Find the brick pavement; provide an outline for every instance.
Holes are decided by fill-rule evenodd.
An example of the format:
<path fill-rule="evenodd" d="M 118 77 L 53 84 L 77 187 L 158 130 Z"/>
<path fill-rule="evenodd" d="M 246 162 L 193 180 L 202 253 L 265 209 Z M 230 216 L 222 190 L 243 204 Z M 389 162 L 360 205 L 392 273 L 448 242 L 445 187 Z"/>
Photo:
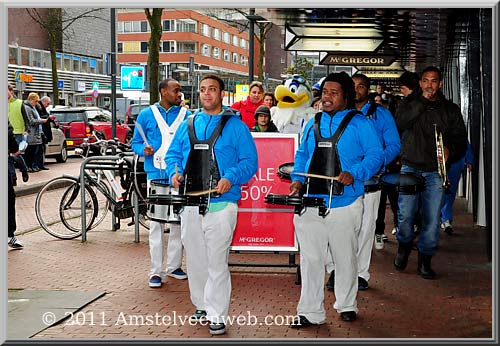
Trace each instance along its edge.
<path fill-rule="evenodd" d="M 257 317 L 257 325 L 229 325 L 224 336 L 210 336 L 207 327 L 186 325 L 167 323 L 167 317 L 190 315 L 194 309 L 190 302 L 187 282 L 171 278 L 159 289 L 148 288 L 147 281 L 149 254 L 146 229 L 141 228 L 141 243 L 134 243 L 133 227 L 126 227 L 126 222 L 122 222 L 122 230 L 111 231 L 110 219 L 106 220 L 95 230 L 88 232 L 88 242 L 82 243 L 80 238 L 73 240 L 57 240 L 43 231 L 32 231 L 19 236 L 26 248 L 21 251 L 8 251 L 8 289 L 52 289 L 86 291 L 106 291 L 105 296 L 80 309 L 79 320 L 64 321 L 37 334 L 33 339 L 167 339 L 268 338 L 389 339 L 457 338 L 461 339 L 492 338 L 492 266 L 485 256 L 485 231 L 473 226 L 472 217 L 465 212 L 463 200 L 459 200 L 455 209 L 455 236 L 442 235 L 439 250 L 432 264 L 439 275 L 439 280 L 424 280 L 416 274 L 416 252 L 412 253 L 408 267 L 404 273 L 396 272 L 391 264 L 398 246 L 392 234 L 383 251 L 373 251 L 370 288 L 358 294 L 359 317 L 354 323 L 342 322 L 333 308 L 334 292 L 325 291 L 327 321 L 326 325 L 297 330 L 281 324 L 280 316 L 295 315 L 301 287 L 294 284 L 296 270 L 292 268 L 273 268 L 231 267 L 232 291 L 230 315 L 253 316 Z M 288 263 L 288 254 L 231 253 L 229 262 Z M 133 321 L 127 325 L 124 319 L 156 315 L 164 318 L 163 322 L 139 325 Z M 29 219 L 29 210 L 23 209 L 24 201 L 18 201 L 22 218 Z M 266 316 L 277 317 L 275 324 L 265 326 Z M 388 211 L 387 216 L 387 231 L 392 227 Z"/>

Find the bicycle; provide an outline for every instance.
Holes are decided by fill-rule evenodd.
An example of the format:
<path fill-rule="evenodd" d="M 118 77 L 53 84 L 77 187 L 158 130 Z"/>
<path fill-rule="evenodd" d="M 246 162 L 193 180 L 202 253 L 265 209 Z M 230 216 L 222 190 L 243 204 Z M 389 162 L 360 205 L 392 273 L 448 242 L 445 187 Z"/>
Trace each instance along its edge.
<path fill-rule="evenodd" d="M 135 194 L 137 194 L 139 205 L 139 223 L 149 229 L 146 202 L 144 198 L 146 194 L 146 182 L 145 173 L 137 172 L 139 158 L 135 156 L 132 160 L 129 146 L 115 141 L 102 139 L 101 135 L 93 133 L 97 141 L 93 143 L 85 142 L 82 149 L 77 148 L 75 152 L 86 159 L 89 152 L 96 152 L 102 155 L 106 155 L 113 151 L 118 151 L 116 160 L 107 160 L 103 163 L 93 165 L 91 169 L 84 171 L 85 179 L 85 200 L 86 230 L 94 229 L 103 221 L 108 212 L 113 206 L 115 215 L 119 219 L 132 218 L 131 226 L 134 222 L 134 211 L 132 203 Z M 74 239 L 82 234 L 81 223 L 81 214 L 80 177 L 64 176 L 53 179 L 43 186 L 37 195 L 35 202 L 35 211 L 37 219 L 44 230 L 53 236 L 62 239 Z M 120 179 L 119 184 L 116 180 L 113 172 L 115 169 L 119 171 Z M 58 209 L 54 211 L 54 205 L 58 205 Z"/>

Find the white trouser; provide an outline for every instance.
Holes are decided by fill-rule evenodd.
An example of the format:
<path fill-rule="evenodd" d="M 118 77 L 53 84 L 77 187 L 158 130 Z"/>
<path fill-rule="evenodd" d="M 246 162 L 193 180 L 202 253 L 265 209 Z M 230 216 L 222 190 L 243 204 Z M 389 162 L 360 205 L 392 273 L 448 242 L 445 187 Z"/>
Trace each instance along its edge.
<path fill-rule="evenodd" d="M 378 209 L 380 202 L 381 190 L 373 192 L 365 193 L 363 200 L 363 213 L 361 230 L 360 230 L 358 238 L 358 251 L 357 255 L 358 267 L 358 276 L 364 278 L 367 282 L 370 278 L 369 269 L 371 258 L 375 232 L 377 215 L 378 215 Z M 335 270 L 335 266 L 331 256 L 328 256 L 326 264 L 326 271 L 330 273 Z"/>
<path fill-rule="evenodd" d="M 164 256 L 164 233 L 165 223 L 150 220 L 149 239 L 149 243 L 151 263 L 149 276 L 158 275 L 163 278 L 165 278 L 167 273 L 171 273 L 180 267 L 181 269 L 182 261 L 181 225 L 177 224 L 170 224 L 170 231 L 167 248 L 167 257 L 165 270 L 163 270 Z"/>
<path fill-rule="evenodd" d="M 297 309 L 297 313 L 304 316 L 313 323 L 320 324 L 326 322 L 326 312 L 324 306 L 324 273 L 325 263 L 329 255 L 333 256 L 333 261 L 337 264 L 335 284 L 335 291 L 336 301 L 333 307 L 340 313 L 346 311 L 353 311 L 358 312 L 356 299 L 357 293 L 357 237 L 360 229 L 363 209 L 362 196 L 346 207 L 334 208 L 330 209 L 330 213 L 324 218 L 318 215 L 318 208 L 308 208 L 302 216 L 294 215 L 294 224 L 299 243 L 300 255 L 301 287 L 301 294 Z"/>
<path fill-rule="evenodd" d="M 219 318 L 224 318 L 228 315 L 231 290 L 231 281 L 228 263 L 229 251 L 236 224 L 238 207 L 236 203 L 229 203 L 224 209 L 216 212 L 209 212 L 203 216 L 199 214 L 199 208 L 195 206 L 187 207 L 180 213 L 181 221 L 181 235 L 186 253 L 186 263 L 189 276 L 189 285 L 191 301 L 197 310 L 206 310 L 208 320 L 217 323 L 224 321 Z"/>
<path fill-rule="evenodd" d="M 163 270 L 164 256 L 164 233 L 165 223 L 150 220 L 149 236 L 150 258 L 151 260 L 149 276 L 158 275 L 163 278 L 165 278 L 167 273 L 170 273 L 181 267 L 182 263 L 182 253 L 181 230 L 181 226 L 178 224 L 169 224 L 170 231 L 167 248 L 167 257 L 165 270 Z M 150 180 L 147 181 L 149 191 Z"/>
<path fill-rule="evenodd" d="M 378 214 L 378 209 L 380 202 L 381 192 L 380 190 L 375 192 L 365 193 L 363 201 L 364 208 L 363 211 L 362 224 L 358 239 L 358 251 L 357 255 L 358 267 L 358 276 L 364 278 L 367 282 L 370 278 L 369 270 L 375 233 L 376 221 Z"/>

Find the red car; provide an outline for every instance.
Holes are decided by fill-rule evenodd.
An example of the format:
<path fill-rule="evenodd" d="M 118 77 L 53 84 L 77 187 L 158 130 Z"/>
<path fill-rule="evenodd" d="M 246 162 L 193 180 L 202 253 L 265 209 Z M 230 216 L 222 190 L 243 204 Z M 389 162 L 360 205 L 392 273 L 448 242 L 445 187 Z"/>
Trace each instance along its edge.
<path fill-rule="evenodd" d="M 90 143 L 96 140 L 92 137 L 92 132 L 94 131 L 103 133 L 106 139 L 112 139 L 112 119 L 109 111 L 96 107 L 57 107 L 50 110 L 50 114 L 56 117 L 55 122 L 59 124 L 60 129 L 62 129 L 66 136 L 66 141 L 68 149 L 79 147 L 83 142 L 84 138 L 89 138 Z M 116 137 L 123 143 L 130 143 L 133 133 L 129 126 L 118 120 L 116 126 Z"/>

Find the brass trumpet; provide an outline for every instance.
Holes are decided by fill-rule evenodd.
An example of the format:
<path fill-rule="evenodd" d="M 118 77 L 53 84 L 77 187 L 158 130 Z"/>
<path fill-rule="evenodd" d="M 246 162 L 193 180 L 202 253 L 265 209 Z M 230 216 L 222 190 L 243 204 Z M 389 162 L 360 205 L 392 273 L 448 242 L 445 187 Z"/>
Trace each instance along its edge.
<path fill-rule="evenodd" d="M 443 188 L 448 189 L 451 187 L 451 183 L 448 178 L 446 168 L 446 164 L 444 156 L 444 148 L 442 136 L 442 133 L 437 131 L 437 124 L 434 124 L 435 133 L 436 149 L 438 172 L 439 176 L 443 179 Z"/>

